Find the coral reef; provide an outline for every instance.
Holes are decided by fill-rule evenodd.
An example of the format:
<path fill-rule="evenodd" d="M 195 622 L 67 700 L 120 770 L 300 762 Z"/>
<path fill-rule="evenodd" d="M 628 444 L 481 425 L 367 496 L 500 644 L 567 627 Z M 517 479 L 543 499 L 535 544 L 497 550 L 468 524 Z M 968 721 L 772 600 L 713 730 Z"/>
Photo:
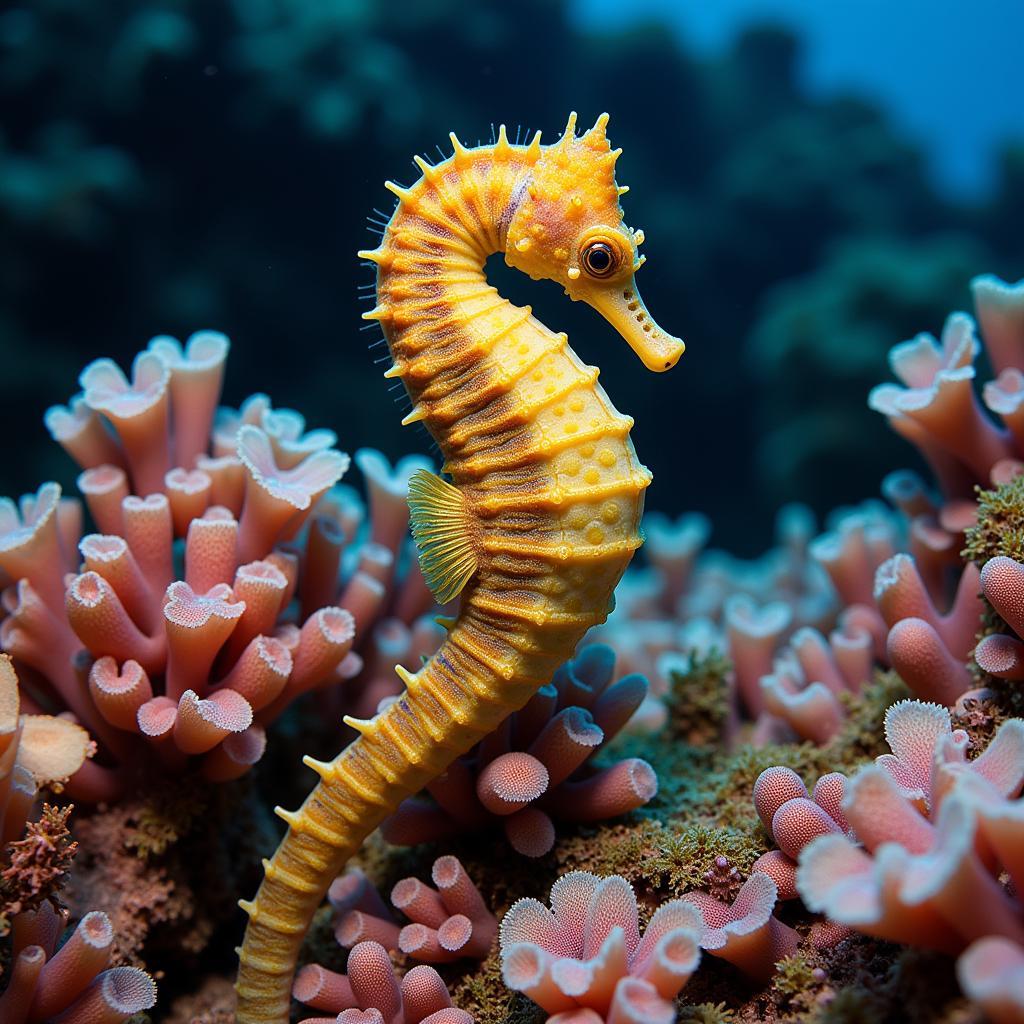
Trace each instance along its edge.
<path fill-rule="evenodd" d="M 114 935 L 110 921 L 104 913 L 94 911 L 83 917 L 68 939 L 56 950 L 56 944 L 64 925 L 61 918 L 51 909 L 25 913 L 25 918 L 15 925 L 12 966 L 8 986 L 0 997 L 0 1010 L 6 1023 L 19 1024 L 28 1021 L 44 1021 L 57 1018 L 72 1024 L 101 1021 L 117 1024 L 156 1005 L 157 988 L 150 976 L 137 968 L 126 966 L 108 967 Z"/>
<path fill-rule="evenodd" d="M 883 384 L 872 390 L 868 404 L 887 418 L 892 429 L 913 443 L 931 468 L 947 500 L 970 497 L 972 484 L 988 484 L 999 466 L 1022 455 L 1014 429 L 1021 373 L 1019 366 L 1024 336 L 1024 284 L 1010 285 L 991 275 L 983 275 L 972 280 L 976 317 L 989 359 L 998 376 L 983 388 L 984 406 L 1003 420 L 999 427 L 986 415 L 974 391 L 975 361 L 981 349 L 974 320 L 965 313 L 953 313 L 947 320 L 939 340 L 926 333 L 894 347 L 889 354 L 890 365 L 901 385 Z"/>
<path fill-rule="evenodd" d="M 957 969 L 969 995 L 976 986 L 998 1005 L 1014 989 L 1007 985 L 1007 939 L 1019 943 L 1024 936 L 1024 911 L 1000 881 L 1005 871 L 1016 888 L 1020 808 L 1017 798 L 1024 783 L 1024 722 L 1008 719 L 996 730 L 990 744 L 972 760 L 967 760 L 967 735 L 951 727 L 949 712 L 937 705 L 906 701 L 890 708 L 885 721 L 892 753 L 861 769 L 847 782 L 839 808 L 850 835 L 836 829 L 819 834 L 801 849 L 795 885 L 807 907 L 826 913 L 831 921 L 889 940 L 957 955 L 971 943 L 970 953 Z M 1015 1013 L 1024 1012 L 1018 990 Z"/>
<path fill-rule="evenodd" d="M 691 53 L 658 22 L 587 26 L 567 2 L 522 7 L 414 1 L 400 19 L 375 4 L 166 0 L 110 5 L 35 0 L 0 11 L 0 335 L 5 339 L 0 492 L 0 1018 L 13 1024 L 147 1019 L 230 1024 L 237 907 L 278 839 L 273 806 L 291 804 L 344 739 L 397 706 L 408 681 L 443 642 L 444 621 L 410 550 L 407 503 L 410 478 L 433 463 L 408 451 L 397 416 L 381 415 L 383 363 L 372 329 L 369 358 L 339 332 L 368 296 L 338 257 L 361 231 L 371 185 L 433 139 L 439 124 L 487 138 L 486 125 L 504 112 L 548 125 L 552 109 L 569 101 L 592 107 L 614 81 L 641 216 L 662 228 L 648 300 L 679 311 L 693 355 L 685 402 L 624 370 L 609 389 L 635 415 L 638 446 L 655 473 L 644 547 L 616 590 L 608 619 L 525 707 L 402 807 L 332 887 L 305 948 L 295 991 L 311 1021 L 349 1024 L 906 1021 L 909 1024 L 1024 1021 L 1024 159 L 1019 145 L 1003 154 L 993 192 L 973 203 L 937 195 L 919 153 L 876 103 L 809 93 L 799 40 L 774 27 L 749 27 L 714 55 Z M 604 367 L 620 358 L 576 302 L 566 311 L 554 292 L 516 299 L 587 344 L 586 357 Z M 225 324 L 245 344 L 227 382 L 236 409 L 219 408 L 227 341 L 203 330 L 183 344 L 160 336 L 136 357 L 130 339 L 157 323 L 184 338 L 193 324 Z M 91 355 L 78 395 L 45 415 L 48 433 L 31 427 Z M 359 492 L 334 434 L 351 444 Z"/>
<path fill-rule="evenodd" d="M 44 803 L 38 821 L 29 821 L 39 784 L 54 784 L 75 774 L 85 760 L 86 748 L 67 731 L 84 732 L 77 725 L 42 715 L 20 715 L 18 678 L 7 655 L 0 656 L 0 926 L 0 934 L 11 936 L 10 958 L 0 1002 L 0 1019 L 11 1024 L 59 1019 L 70 1024 L 104 1021 L 116 1024 L 155 1005 L 157 989 L 150 975 L 133 966 L 109 966 L 114 955 L 115 930 L 106 912 L 93 910 L 84 914 L 64 942 L 57 947 L 69 918 L 60 895 L 78 848 L 67 827 L 72 807 L 58 808 Z"/>

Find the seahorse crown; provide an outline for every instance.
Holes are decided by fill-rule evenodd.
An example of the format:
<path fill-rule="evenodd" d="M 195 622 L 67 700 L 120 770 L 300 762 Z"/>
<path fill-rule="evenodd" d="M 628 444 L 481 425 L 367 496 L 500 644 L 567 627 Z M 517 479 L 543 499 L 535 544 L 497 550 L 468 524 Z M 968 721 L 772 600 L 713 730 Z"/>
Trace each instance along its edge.
<path fill-rule="evenodd" d="M 611 150 L 606 131 L 609 116 L 603 113 L 589 131 L 578 137 L 575 133 L 576 113 L 572 113 L 561 139 L 542 153 L 523 187 L 507 229 L 505 262 L 534 278 L 558 281 L 573 300 L 583 300 L 599 311 L 622 335 L 650 369 L 662 372 L 674 365 L 685 348 L 680 340 L 663 332 L 651 318 L 637 292 L 632 277 L 645 260 L 636 252 L 645 235 L 625 225 L 618 197 L 628 189 L 616 185 L 615 164 L 621 150 Z"/>

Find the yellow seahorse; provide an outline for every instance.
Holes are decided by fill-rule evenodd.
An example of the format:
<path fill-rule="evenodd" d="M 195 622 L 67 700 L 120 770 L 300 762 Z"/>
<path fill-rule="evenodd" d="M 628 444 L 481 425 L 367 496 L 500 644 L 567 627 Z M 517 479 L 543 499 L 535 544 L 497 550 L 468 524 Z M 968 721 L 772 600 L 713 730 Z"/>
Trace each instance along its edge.
<path fill-rule="evenodd" d="M 416 158 L 423 177 L 407 190 L 388 182 L 399 201 L 378 249 L 359 254 L 377 266 L 377 306 L 364 316 L 380 322 L 395 363 L 385 376 L 401 378 L 414 404 L 404 423 L 422 421 L 438 443 L 451 484 L 423 470 L 411 480 L 409 505 L 424 574 L 441 604 L 462 593 L 460 610 L 440 650 L 415 674 L 396 669 L 407 687 L 403 697 L 370 721 L 347 720 L 361 735 L 329 764 L 305 759 L 321 779 L 298 812 L 277 811 L 289 827 L 254 901 L 241 904 L 249 915 L 236 988 L 239 1024 L 288 1020 L 291 981 L 300 945 L 327 886 L 371 831 L 409 795 L 419 790 L 529 699 L 567 657 L 590 626 L 605 620 L 616 584 L 641 540 L 639 525 L 650 473 L 638 460 L 629 435 L 633 420 L 616 412 L 597 380 L 599 370 L 582 364 L 566 341 L 486 284 L 484 263 L 495 252 L 535 279 L 553 279 L 601 313 L 655 372 L 674 366 L 684 346 L 652 321 L 633 283 L 642 233 L 624 226 L 613 169 L 620 150 L 609 150 L 604 113 L 587 133 L 576 137 L 574 113 L 558 143 L 542 148 L 539 131 L 528 145 L 510 145 L 503 125 L 494 144 L 467 149 L 451 134 L 454 155 L 434 167 Z"/>

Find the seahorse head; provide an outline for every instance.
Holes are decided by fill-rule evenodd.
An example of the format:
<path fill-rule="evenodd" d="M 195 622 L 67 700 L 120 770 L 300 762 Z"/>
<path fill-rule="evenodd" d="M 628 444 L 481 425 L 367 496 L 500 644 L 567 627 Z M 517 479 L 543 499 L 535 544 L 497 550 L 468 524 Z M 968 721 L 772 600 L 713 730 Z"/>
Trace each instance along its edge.
<path fill-rule="evenodd" d="M 609 321 L 651 370 L 659 372 L 673 367 L 684 350 L 683 342 L 660 329 L 647 310 L 637 290 L 634 275 L 646 259 L 637 253 L 644 234 L 625 225 L 618 197 L 626 190 L 616 185 L 615 163 L 621 150 L 611 150 L 606 133 L 608 114 L 602 114 L 591 129 L 579 137 L 575 136 L 576 114 L 572 113 L 560 141 L 543 150 L 519 196 L 506 236 L 506 262 L 536 279 L 559 281 L 572 299 L 586 301 Z"/>

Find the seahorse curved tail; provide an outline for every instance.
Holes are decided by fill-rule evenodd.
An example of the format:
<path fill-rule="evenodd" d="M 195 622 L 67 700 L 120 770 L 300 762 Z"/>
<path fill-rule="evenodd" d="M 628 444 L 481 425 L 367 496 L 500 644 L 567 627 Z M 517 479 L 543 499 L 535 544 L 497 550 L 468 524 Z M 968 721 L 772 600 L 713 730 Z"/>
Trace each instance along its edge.
<path fill-rule="evenodd" d="M 523 706 L 542 682 L 520 678 L 513 682 L 477 672 L 468 680 L 456 680 L 441 667 L 459 659 L 450 637 L 429 666 L 407 679 L 407 693 L 370 722 L 358 723 L 362 734 L 331 762 L 305 761 L 321 778 L 297 812 L 276 811 L 288 825 L 287 835 L 272 858 L 264 862 L 265 877 L 255 900 L 243 905 L 250 918 L 244 947 L 239 950 L 236 1020 L 252 1024 L 287 1021 L 291 997 L 291 980 L 306 930 L 331 881 L 368 836 L 402 800 L 416 792 L 500 724 L 507 715 Z"/>

